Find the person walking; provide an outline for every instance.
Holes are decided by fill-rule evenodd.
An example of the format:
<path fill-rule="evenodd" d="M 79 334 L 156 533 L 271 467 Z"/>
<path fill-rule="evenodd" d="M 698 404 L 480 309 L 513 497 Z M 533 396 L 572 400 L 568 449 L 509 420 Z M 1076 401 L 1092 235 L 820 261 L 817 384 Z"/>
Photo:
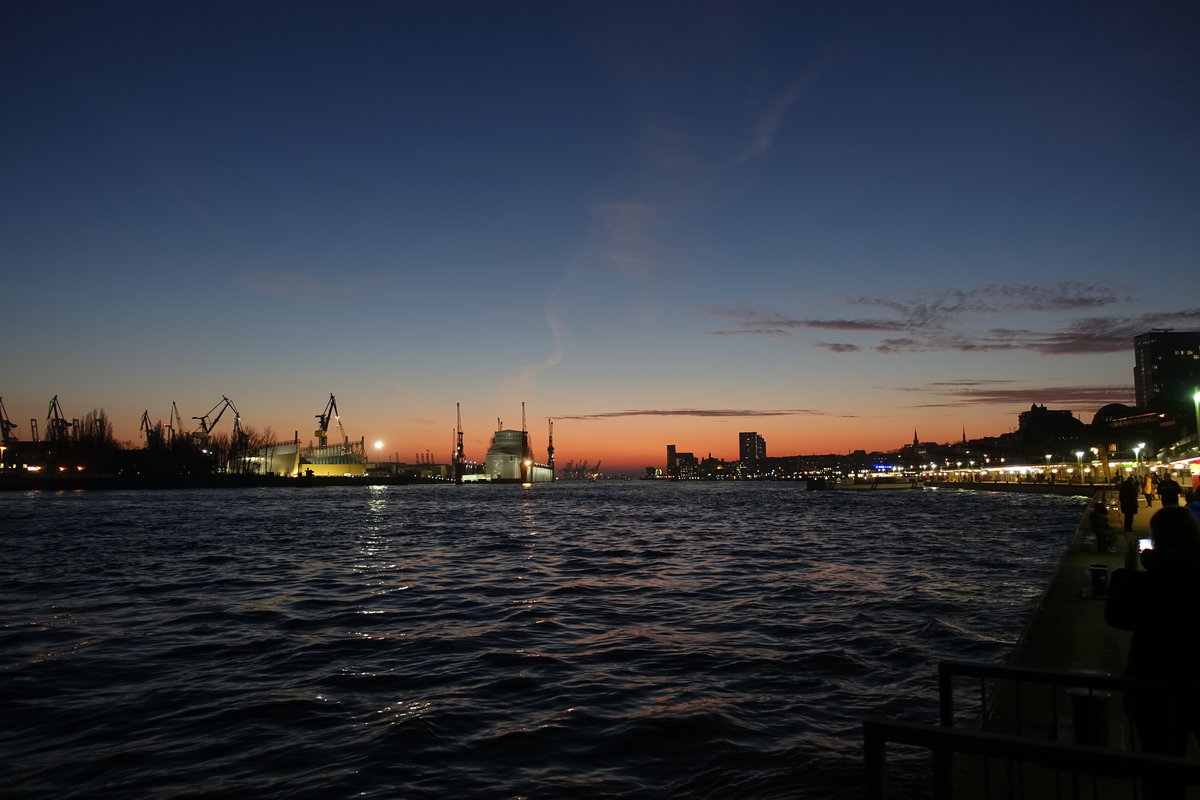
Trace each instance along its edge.
<path fill-rule="evenodd" d="M 1156 490 L 1161 499 L 1163 507 L 1175 506 L 1179 506 L 1179 499 L 1182 493 L 1182 486 L 1168 474 L 1158 482 Z"/>
<path fill-rule="evenodd" d="M 1149 472 L 1143 477 L 1142 489 L 1148 508 L 1152 506 L 1152 499 L 1158 479 L 1157 478 L 1157 473 L 1153 472 Z"/>
<path fill-rule="evenodd" d="M 1134 478 L 1130 475 L 1120 486 L 1118 493 L 1119 504 L 1124 518 L 1124 531 L 1129 533 L 1133 531 L 1132 523 L 1138 507 L 1138 487 Z"/>

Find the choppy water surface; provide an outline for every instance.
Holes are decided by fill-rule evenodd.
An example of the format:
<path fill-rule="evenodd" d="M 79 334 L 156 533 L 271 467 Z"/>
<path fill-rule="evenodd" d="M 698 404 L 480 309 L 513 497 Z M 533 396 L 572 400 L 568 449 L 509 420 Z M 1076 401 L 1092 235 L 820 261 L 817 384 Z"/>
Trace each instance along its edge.
<path fill-rule="evenodd" d="M 804 492 L 803 485 L 632 483 L 427 487 L 0 494 L 0 791 L 23 797 L 154 796 L 554 798 L 559 797 L 853 797 L 861 794 L 861 719 L 876 714 L 932 722 L 936 719 L 935 663 L 942 658 L 1001 660 L 1007 656 L 1082 510 L 1079 498 L 939 492 Z"/>

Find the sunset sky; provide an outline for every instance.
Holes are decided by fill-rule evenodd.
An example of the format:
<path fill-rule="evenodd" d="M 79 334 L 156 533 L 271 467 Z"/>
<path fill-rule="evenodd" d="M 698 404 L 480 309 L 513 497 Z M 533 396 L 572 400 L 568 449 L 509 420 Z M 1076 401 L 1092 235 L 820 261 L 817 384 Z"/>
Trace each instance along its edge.
<path fill-rule="evenodd" d="M 1194 2 L 869 3 L 785 2 L 56 2 L 6 3 L 0 17 L 0 272 L 2 284 L 0 395 L 22 439 L 56 394 L 68 418 L 104 408 L 121 439 L 138 445 L 141 412 L 166 422 L 173 400 L 189 419 L 230 396 L 248 427 L 306 440 L 332 392 L 350 436 L 384 441 L 383 456 L 449 458 L 457 404 L 461 402 L 468 457 L 481 460 L 497 420 L 518 428 L 523 400 L 538 449 L 552 416 L 559 462 L 584 459 L 616 469 L 663 465 L 665 445 L 735 460 L 738 431 L 758 430 L 772 456 L 896 448 L 913 438 L 941 442 L 1009 432 L 1032 402 L 1074 411 L 1085 423 L 1106 402 L 1132 402 L 1133 336 L 1153 328 L 1200 329 L 1200 6 Z"/>

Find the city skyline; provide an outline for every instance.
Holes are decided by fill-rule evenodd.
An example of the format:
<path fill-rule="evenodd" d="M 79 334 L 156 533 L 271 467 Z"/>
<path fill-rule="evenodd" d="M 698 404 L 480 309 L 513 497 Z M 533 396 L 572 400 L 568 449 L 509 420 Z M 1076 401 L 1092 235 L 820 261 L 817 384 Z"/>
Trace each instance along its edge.
<path fill-rule="evenodd" d="M 347 433 L 385 456 L 450 455 L 457 404 L 461 404 L 467 457 L 481 460 L 497 421 L 519 428 L 522 402 L 539 453 L 552 417 L 558 463 L 583 460 L 630 472 L 661 463 L 663 443 L 732 458 L 738 431 L 757 430 L 775 455 L 895 450 L 912 439 L 946 442 L 1013 431 L 1018 413 L 1034 403 L 1072 411 L 1086 423 L 1103 404 L 1134 401 L 1134 336 L 1156 329 L 1200 330 L 1200 308 L 1186 292 L 1200 246 L 1200 111 L 1197 107 L 1199 11 L 1184 2 L 1145 8 L 1110 2 L 1073 7 L 1015 3 L 1002 12 L 942 5 L 755 3 L 346 5 L 216 3 L 199 6 L 37 4 L 4 11 L 1 93 L 11 121 L 1 132 L 0 240 L 6 302 L 0 396 L 23 438 L 57 395 L 68 418 L 104 408 L 119 439 L 138 445 L 141 414 L 166 422 L 173 402 L 187 421 L 229 396 L 249 427 L 306 441 L 330 393 L 336 395 Z"/>

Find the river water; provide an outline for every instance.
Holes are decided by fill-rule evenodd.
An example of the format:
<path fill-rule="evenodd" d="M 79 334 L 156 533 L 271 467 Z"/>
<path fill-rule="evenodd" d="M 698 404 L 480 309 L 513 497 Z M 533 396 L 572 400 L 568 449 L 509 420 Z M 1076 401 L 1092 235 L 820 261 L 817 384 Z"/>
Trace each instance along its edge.
<path fill-rule="evenodd" d="M 1080 498 L 942 491 L 812 492 L 784 483 L 567 482 L 532 486 L 423 486 L 0 494 L 0 792 L 12 797 L 505 798 L 850 798 L 862 796 L 861 721 L 867 715 L 936 722 L 936 663 L 941 659 L 1006 660 L 1084 507 Z M 898 787 L 915 781 L 924 763 L 915 757 L 895 763 Z"/>

